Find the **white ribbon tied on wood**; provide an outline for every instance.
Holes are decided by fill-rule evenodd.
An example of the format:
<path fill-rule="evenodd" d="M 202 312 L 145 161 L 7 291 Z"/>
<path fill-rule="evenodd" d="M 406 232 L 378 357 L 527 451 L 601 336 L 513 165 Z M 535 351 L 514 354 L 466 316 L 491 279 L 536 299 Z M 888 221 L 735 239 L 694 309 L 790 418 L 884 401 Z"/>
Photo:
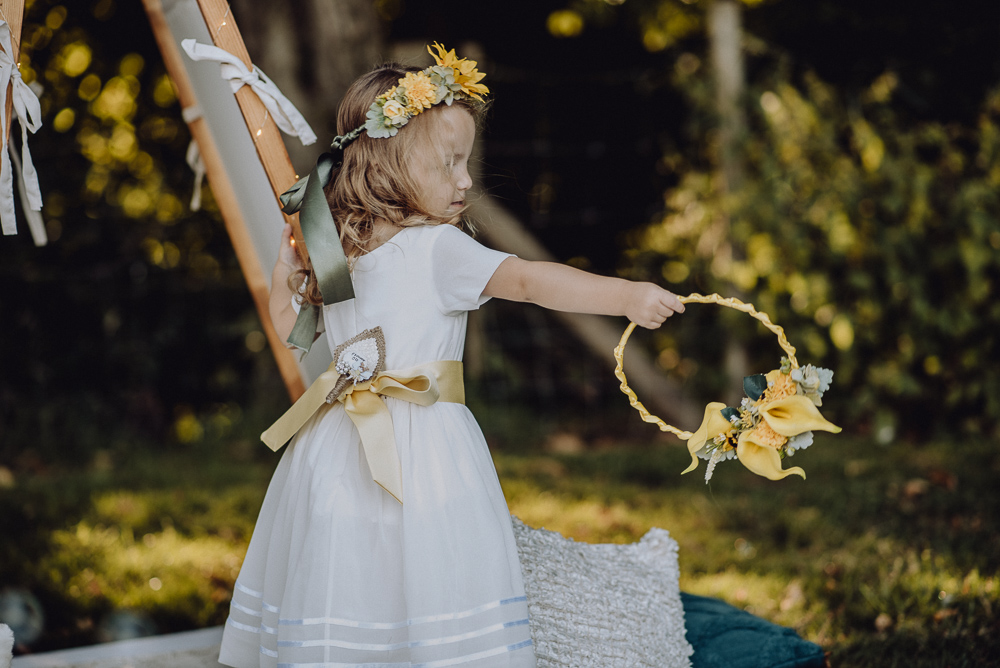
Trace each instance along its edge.
<path fill-rule="evenodd" d="M 41 126 L 41 113 L 39 100 L 21 77 L 17 66 L 12 57 L 13 52 L 9 25 L 4 21 L 0 20 L 0 77 L 0 132 L 2 136 L 2 146 L 0 150 L 0 224 L 4 235 L 17 234 L 14 201 L 14 182 L 10 157 L 8 153 L 8 129 L 4 110 L 7 104 L 7 92 L 9 83 L 13 105 L 12 121 L 16 119 L 21 126 L 22 142 L 21 150 L 22 178 L 27 206 L 25 211 L 41 211 L 42 199 L 37 175 L 28 146 L 28 132 L 35 133 Z"/>
<path fill-rule="evenodd" d="M 195 174 L 195 181 L 190 206 L 191 211 L 200 211 L 202 186 L 206 172 L 206 166 L 197 141 L 192 137 L 186 153 L 186 162 Z M 182 119 L 189 124 L 203 116 L 201 108 L 195 104 L 182 109 Z"/>
<path fill-rule="evenodd" d="M 287 134 L 298 137 L 304 146 L 316 142 L 316 136 L 302 115 L 269 78 L 258 68 L 248 69 L 241 59 L 218 47 L 199 43 L 194 39 L 186 39 L 181 42 L 182 47 L 191 59 L 197 61 L 207 60 L 219 62 L 222 78 L 229 81 L 234 94 L 244 85 L 250 86 L 260 99 L 281 130 Z"/>

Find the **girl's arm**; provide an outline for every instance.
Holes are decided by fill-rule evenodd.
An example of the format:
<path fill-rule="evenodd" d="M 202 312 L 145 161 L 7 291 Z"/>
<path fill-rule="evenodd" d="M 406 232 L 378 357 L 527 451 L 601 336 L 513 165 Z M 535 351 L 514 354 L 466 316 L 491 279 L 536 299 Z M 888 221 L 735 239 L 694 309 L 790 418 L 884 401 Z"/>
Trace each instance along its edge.
<path fill-rule="evenodd" d="M 534 303 L 550 309 L 572 312 L 608 315 L 624 315 L 640 326 L 652 329 L 658 328 L 671 314 L 684 312 L 684 306 L 674 294 L 651 283 L 640 283 L 618 278 L 599 276 L 557 263 L 528 261 L 511 256 L 501 263 L 483 291 L 483 295 L 515 301 Z"/>
<path fill-rule="evenodd" d="M 282 341 L 286 341 L 290 334 L 296 321 L 297 315 L 292 306 L 293 291 L 288 287 L 288 280 L 292 273 L 302 267 L 297 251 L 291 243 L 291 226 L 286 223 L 283 230 L 278 259 L 273 270 L 269 303 L 269 311 L 272 323 Z"/>

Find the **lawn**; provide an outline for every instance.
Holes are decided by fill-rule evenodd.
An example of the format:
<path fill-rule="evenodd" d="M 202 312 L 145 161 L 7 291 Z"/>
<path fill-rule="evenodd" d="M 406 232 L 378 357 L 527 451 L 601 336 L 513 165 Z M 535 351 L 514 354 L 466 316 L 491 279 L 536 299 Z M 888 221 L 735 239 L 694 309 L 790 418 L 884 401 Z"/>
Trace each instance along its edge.
<path fill-rule="evenodd" d="M 709 486 L 700 473 L 678 476 L 687 463 L 687 452 L 673 440 L 564 454 L 497 451 L 494 458 L 512 511 L 526 522 L 587 542 L 634 542 L 653 526 L 665 527 L 679 541 L 683 590 L 716 597 L 788 627 L 828 649 L 832 666 L 991 666 L 1000 663 L 1000 506 L 994 485 L 1000 471 L 1000 451 L 990 439 L 880 446 L 856 437 L 823 435 L 812 448 L 796 455 L 794 463 L 805 468 L 810 478 L 770 482 L 747 473 L 736 461 L 719 465 Z M 275 458 L 254 453 L 245 441 L 214 449 L 153 452 L 127 458 L 103 453 L 84 471 L 37 467 L 0 475 L 0 588 L 18 586 L 31 590 L 46 611 L 46 631 L 35 649 L 89 644 L 100 637 L 101 620 L 120 609 L 141 611 L 163 632 L 224 623 L 228 600 Z"/>

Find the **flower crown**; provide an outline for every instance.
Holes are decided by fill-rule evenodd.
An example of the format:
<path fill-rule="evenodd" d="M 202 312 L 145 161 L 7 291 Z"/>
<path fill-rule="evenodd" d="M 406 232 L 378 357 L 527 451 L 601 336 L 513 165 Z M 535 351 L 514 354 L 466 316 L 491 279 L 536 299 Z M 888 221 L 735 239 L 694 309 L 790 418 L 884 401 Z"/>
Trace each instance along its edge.
<path fill-rule="evenodd" d="M 450 106 L 455 99 L 474 99 L 480 101 L 489 91 L 486 85 L 479 83 L 486 75 L 476 70 L 477 62 L 457 57 L 454 49 L 448 51 L 437 42 L 426 48 L 437 63 L 419 72 L 409 72 L 391 89 L 378 97 L 368 110 L 365 124 L 347 135 L 334 139 L 334 146 L 341 149 L 365 130 L 372 138 L 384 138 L 393 136 L 415 116 L 442 102 Z"/>

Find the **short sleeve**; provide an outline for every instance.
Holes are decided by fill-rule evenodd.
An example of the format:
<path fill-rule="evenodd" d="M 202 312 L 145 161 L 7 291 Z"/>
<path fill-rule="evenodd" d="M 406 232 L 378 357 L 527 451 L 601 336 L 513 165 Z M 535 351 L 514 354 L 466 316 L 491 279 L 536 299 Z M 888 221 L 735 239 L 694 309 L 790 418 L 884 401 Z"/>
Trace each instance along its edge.
<path fill-rule="evenodd" d="M 477 309 L 490 298 L 482 294 L 491 277 L 502 262 L 512 255 L 487 248 L 457 228 L 451 225 L 442 225 L 435 237 L 431 251 L 431 261 L 433 280 L 439 307 L 446 314 Z"/>

